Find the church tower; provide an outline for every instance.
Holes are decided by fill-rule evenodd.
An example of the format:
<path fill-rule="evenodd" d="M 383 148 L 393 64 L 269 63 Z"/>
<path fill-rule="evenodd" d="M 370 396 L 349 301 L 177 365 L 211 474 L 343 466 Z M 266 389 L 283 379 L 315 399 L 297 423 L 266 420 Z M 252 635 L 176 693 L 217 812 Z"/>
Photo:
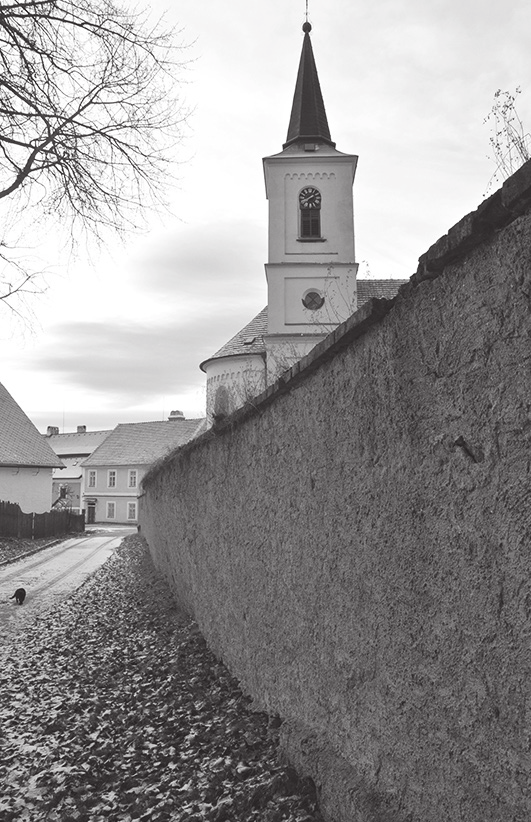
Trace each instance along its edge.
<path fill-rule="evenodd" d="M 268 305 L 250 323 L 200 366 L 207 375 L 207 418 L 210 423 L 220 420 L 261 392 L 357 309 L 357 302 L 352 189 L 358 156 L 340 153 L 331 138 L 310 37 L 311 25 L 306 21 L 303 26 L 304 37 L 287 137 L 282 152 L 263 159 L 267 200 L 269 204 L 269 234 L 268 261 L 265 265 L 268 289 Z"/>
<path fill-rule="evenodd" d="M 268 383 L 299 359 L 356 310 L 356 281 L 357 265 L 355 261 L 352 187 L 358 158 L 338 151 L 331 138 L 310 37 L 311 25 L 306 21 L 303 26 L 304 38 L 287 137 L 282 152 L 263 159 L 267 199 L 269 203 L 269 242 L 266 272 L 268 291 L 268 315 L 267 332 L 264 337 Z"/>

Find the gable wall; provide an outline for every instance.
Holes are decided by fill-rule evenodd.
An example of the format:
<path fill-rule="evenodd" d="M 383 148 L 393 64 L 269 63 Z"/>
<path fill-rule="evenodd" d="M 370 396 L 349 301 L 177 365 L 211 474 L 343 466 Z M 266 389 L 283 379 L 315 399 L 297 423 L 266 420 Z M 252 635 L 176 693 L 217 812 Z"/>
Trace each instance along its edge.
<path fill-rule="evenodd" d="M 0 467 L 0 501 L 7 501 L 18 504 L 24 513 L 43 513 L 51 509 L 52 501 L 52 468 L 26 467 Z"/>
<path fill-rule="evenodd" d="M 531 448 L 531 217 L 527 213 L 473 243 L 465 225 L 422 258 L 419 273 L 391 307 L 382 300 L 367 306 L 292 372 L 292 379 L 261 396 L 249 412 L 238 414 L 227 425 L 177 452 L 146 477 L 140 522 L 155 561 L 185 608 L 193 614 L 212 649 L 223 658 L 259 706 L 283 717 L 283 744 L 290 759 L 316 781 L 326 819 L 344 822 L 456 822 L 489 822 L 530 818 L 529 679 L 531 664 L 531 589 L 529 560 Z"/>

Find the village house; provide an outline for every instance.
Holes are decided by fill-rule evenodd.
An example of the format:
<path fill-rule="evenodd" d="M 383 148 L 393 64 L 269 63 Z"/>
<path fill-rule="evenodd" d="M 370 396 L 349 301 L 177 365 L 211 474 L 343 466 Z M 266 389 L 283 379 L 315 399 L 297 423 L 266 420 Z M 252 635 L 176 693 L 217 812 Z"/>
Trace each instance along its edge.
<path fill-rule="evenodd" d="M 173 449 L 186 443 L 204 430 L 205 419 L 186 420 L 181 412 L 173 411 L 167 421 L 161 421 L 119 424 L 83 463 L 82 505 L 86 512 L 86 523 L 124 523 L 136 525 L 138 520 L 138 500 L 142 479 L 151 464 Z"/>
<path fill-rule="evenodd" d="M 52 492 L 52 471 L 64 468 L 64 464 L 4 386 L 0 384 L 0 501 L 17 503 L 24 513 L 43 513 L 50 510 L 53 501 Z"/>
<path fill-rule="evenodd" d="M 53 470 L 53 479 L 52 496 L 54 508 L 68 507 L 75 513 L 81 513 L 81 491 L 83 471 L 82 463 L 104 440 L 111 433 L 111 429 L 100 431 L 87 431 L 85 425 L 78 425 L 76 432 L 64 433 L 59 433 L 59 428 L 55 426 L 48 426 L 46 435 L 44 435 L 52 449 L 63 462 L 66 468 Z"/>

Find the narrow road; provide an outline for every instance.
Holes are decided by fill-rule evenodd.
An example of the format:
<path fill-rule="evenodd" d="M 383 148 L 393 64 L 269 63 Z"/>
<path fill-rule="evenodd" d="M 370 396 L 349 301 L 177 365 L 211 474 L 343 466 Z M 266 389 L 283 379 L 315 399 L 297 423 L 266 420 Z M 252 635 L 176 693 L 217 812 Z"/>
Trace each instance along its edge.
<path fill-rule="evenodd" d="M 72 538 L 44 550 L 27 558 L 0 568 L 0 631 L 2 641 L 7 640 L 40 614 L 48 610 L 64 599 L 76 589 L 98 568 L 104 563 L 125 536 L 134 533 L 134 529 L 125 526 L 102 530 L 96 534 Z M 23 606 L 17 606 L 14 599 L 10 599 L 16 589 L 21 587 L 26 590 L 26 599 Z"/>

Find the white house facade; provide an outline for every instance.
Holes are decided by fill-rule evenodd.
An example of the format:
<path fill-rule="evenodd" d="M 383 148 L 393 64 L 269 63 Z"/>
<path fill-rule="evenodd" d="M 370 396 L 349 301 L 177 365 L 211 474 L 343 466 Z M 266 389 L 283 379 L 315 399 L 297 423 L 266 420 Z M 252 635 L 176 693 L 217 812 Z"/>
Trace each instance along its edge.
<path fill-rule="evenodd" d="M 99 465 L 93 468 L 84 468 L 84 502 L 87 523 L 99 522 L 136 524 L 138 519 L 138 501 L 139 489 L 142 478 L 147 469 L 146 465 L 131 465 L 123 466 L 115 464 L 111 465 Z"/>
<path fill-rule="evenodd" d="M 87 524 L 100 523 L 110 524 L 115 523 L 136 525 L 138 520 L 138 499 L 141 492 L 141 480 L 153 463 L 175 448 L 185 444 L 204 430 L 205 419 L 186 420 L 181 412 L 173 412 L 167 421 L 120 424 L 115 428 L 83 463 L 82 503 Z"/>
<path fill-rule="evenodd" d="M 13 465 L 9 466 L 0 466 L 0 501 L 12 502 L 18 504 L 24 513 L 43 513 L 50 510 L 52 505 L 52 468 L 43 466 L 29 466 Z"/>

